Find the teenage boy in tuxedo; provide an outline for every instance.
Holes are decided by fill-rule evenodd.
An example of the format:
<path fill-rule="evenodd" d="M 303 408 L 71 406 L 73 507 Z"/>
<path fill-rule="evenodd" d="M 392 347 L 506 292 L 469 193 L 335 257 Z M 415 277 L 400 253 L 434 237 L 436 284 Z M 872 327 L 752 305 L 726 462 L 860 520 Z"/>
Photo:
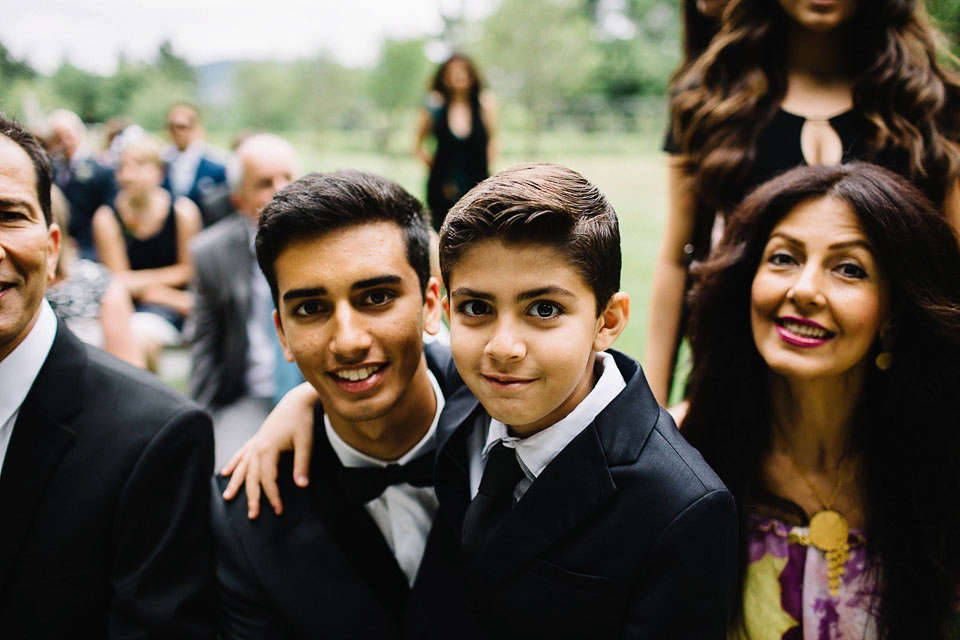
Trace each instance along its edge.
<path fill-rule="evenodd" d="M 397 184 L 366 172 L 346 171 L 329 174 L 310 174 L 286 186 L 263 208 L 258 221 L 256 252 L 276 305 L 275 326 L 287 360 L 295 361 L 309 384 L 312 439 L 312 483 L 297 489 L 291 478 L 291 459 L 282 460 L 281 489 L 287 501 L 282 515 L 271 513 L 250 521 L 244 504 L 220 499 L 227 479 L 216 478 L 212 519 L 218 545 L 216 566 L 219 600 L 219 626 L 223 638 L 392 638 L 417 633 L 417 619 L 407 619 L 408 603 L 428 541 L 437 504 L 431 482 L 436 430 L 451 363 L 447 349 L 423 348 L 423 332 L 436 333 L 440 314 L 438 282 L 430 276 L 428 234 L 419 202 Z"/>

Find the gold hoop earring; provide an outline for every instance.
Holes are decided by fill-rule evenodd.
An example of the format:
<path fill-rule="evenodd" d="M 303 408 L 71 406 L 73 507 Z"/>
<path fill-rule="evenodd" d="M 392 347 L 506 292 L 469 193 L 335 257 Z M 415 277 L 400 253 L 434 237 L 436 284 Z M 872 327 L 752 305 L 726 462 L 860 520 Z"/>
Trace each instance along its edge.
<path fill-rule="evenodd" d="M 887 371 L 894 365 L 894 356 L 892 352 L 884 350 L 877 355 L 875 359 L 875 366 L 881 371 Z"/>

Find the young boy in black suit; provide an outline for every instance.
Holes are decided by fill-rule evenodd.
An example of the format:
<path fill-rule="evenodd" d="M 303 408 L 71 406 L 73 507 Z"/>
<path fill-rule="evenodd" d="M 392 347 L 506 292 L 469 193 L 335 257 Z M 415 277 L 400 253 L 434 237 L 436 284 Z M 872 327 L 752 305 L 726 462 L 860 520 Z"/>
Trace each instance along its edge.
<path fill-rule="evenodd" d="M 671 417 L 656 404 L 637 361 L 609 349 L 629 319 L 629 297 L 619 290 L 620 240 L 616 214 L 600 191 L 575 172 L 549 163 L 511 167 L 475 187 L 449 213 L 440 234 L 440 263 L 449 296 L 442 301 L 449 317 L 453 359 L 467 387 L 449 398 L 440 422 L 436 483 L 440 507 L 437 518 L 462 545 L 457 557 L 432 559 L 451 568 L 423 601 L 428 603 L 441 635 L 475 628 L 481 636 L 539 637 L 724 638 L 736 582 L 736 522 L 733 498 L 702 458 L 680 435 Z"/>

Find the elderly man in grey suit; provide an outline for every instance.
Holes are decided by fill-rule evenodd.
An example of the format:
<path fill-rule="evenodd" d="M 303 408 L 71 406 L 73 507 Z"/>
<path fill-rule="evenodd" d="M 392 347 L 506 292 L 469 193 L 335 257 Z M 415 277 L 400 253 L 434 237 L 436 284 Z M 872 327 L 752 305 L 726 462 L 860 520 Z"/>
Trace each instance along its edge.
<path fill-rule="evenodd" d="M 257 266 L 253 248 L 256 221 L 260 211 L 278 190 L 295 178 L 295 153 L 288 142 L 272 134 L 257 134 L 242 142 L 228 166 L 228 181 L 236 214 L 226 217 L 196 236 L 190 247 L 195 267 L 193 326 L 189 332 L 192 365 L 189 386 L 190 395 L 211 410 L 214 420 L 217 467 L 222 466 L 247 438 L 255 432 L 271 408 L 276 389 L 278 360 L 276 335 L 272 319 L 273 306 L 268 284 Z"/>

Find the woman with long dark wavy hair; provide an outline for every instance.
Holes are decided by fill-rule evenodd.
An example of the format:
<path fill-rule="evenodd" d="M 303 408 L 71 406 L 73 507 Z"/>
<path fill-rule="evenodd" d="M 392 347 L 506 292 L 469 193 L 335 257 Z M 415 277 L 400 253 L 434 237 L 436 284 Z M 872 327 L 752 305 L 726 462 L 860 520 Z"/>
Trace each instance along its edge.
<path fill-rule="evenodd" d="M 960 578 L 960 332 L 960 246 L 950 225 L 919 191 L 901 177 L 874 165 L 856 163 L 837 167 L 799 167 L 761 186 L 730 217 L 724 238 L 705 263 L 695 265 L 690 330 L 693 364 L 686 414 L 680 428 L 735 495 L 741 520 L 741 599 L 730 638 L 848 638 L 915 639 L 960 637 L 957 601 Z"/>
<path fill-rule="evenodd" d="M 669 170 L 670 209 L 655 271 L 645 365 L 650 384 L 661 403 L 666 403 L 679 336 L 689 261 L 705 257 L 716 234 L 714 220 L 729 213 L 752 187 L 785 170 L 801 164 L 829 164 L 868 159 L 911 179 L 960 228 L 960 192 L 956 186 L 960 163 L 960 86 L 954 74 L 939 62 L 946 57 L 920 0 L 731 0 L 723 13 L 723 27 L 699 58 L 674 79 L 671 89 L 672 136 L 666 149 L 672 153 Z"/>
<path fill-rule="evenodd" d="M 489 176 L 489 167 L 495 156 L 496 108 L 492 95 L 484 89 L 478 72 L 472 60 L 463 54 L 455 53 L 439 66 L 430 85 L 432 90 L 427 103 L 419 112 L 414 153 L 428 168 L 427 199 L 433 228 L 438 231 L 450 207 L 471 188 Z M 426 142 L 431 136 L 436 144 L 432 153 L 427 149 Z"/>

